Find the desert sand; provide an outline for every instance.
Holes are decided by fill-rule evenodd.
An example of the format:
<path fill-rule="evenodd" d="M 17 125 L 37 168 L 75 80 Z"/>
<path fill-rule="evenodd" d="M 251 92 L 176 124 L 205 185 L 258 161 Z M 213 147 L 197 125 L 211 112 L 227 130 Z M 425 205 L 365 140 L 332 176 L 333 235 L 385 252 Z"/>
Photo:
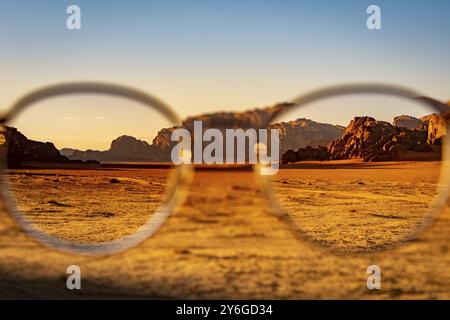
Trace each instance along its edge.
<path fill-rule="evenodd" d="M 303 162 L 296 164 L 283 166 L 276 178 L 275 190 L 280 204 L 290 216 L 294 225 L 306 238 L 326 247 L 343 251 L 366 251 L 395 245 L 403 240 L 431 218 L 433 213 L 430 207 L 437 193 L 442 162 L 420 162 L 414 161 L 369 163 L 356 160 Z"/>
<path fill-rule="evenodd" d="M 274 189 L 283 190 L 281 197 L 294 197 L 292 212 L 304 238 L 276 215 L 253 172 L 242 170 L 196 171 L 187 201 L 177 209 L 157 233 L 139 246 L 120 254 L 106 257 L 94 257 L 66 254 L 43 247 L 23 233 L 4 210 L 0 211 L 0 298 L 83 298 L 98 297 L 147 298 L 247 298 L 316 299 L 333 298 L 356 299 L 421 299 L 450 298 L 450 210 L 446 208 L 431 227 L 421 234 L 419 239 L 409 241 L 394 249 L 382 250 L 378 247 L 397 239 L 413 228 L 421 218 L 424 205 L 433 195 L 436 178 L 436 162 L 412 163 L 377 163 L 364 169 L 355 164 L 344 169 L 314 169 L 302 167 L 282 169 L 276 178 Z M 85 226 L 83 239 L 98 241 L 98 233 L 106 238 L 132 231 L 140 222 L 139 217 L 148 215 L 144 210 L 128 210 L 132 207 L 151 205 L 157 199 L 150 196 L 153 181 L 158 185 L 163 177 L 153 172 L 148 175 L 132 170 L 105 172 L 101 179 L 84 177 L 85 181 L 96 186 L 70 184 L 75 175 L 88 175 L 87 171 L 71 171 L 43 172 L 38 170 L 31 173 L 15 172 L 14 177 L 22 177 L 14 186 L 20 189 L 20 182 L 33 181 L 35 188 L 23 186 L 21 192 L 32 199 L 24 209 L 43 228 L 54 235 L 79 239 L 78 232 L 72 232 L 76 224 Z M 117 188 L 118 203 L 105 208 L 93 202 L 87 207 L 68 198 L 59 198 L 58 193 L 42 195 L 37 188 L 51 182 L 71 191 L 63 193 L 68 197 L 79 192 L 99 192 Z M 67 265 L 79 265 L 82 271 L 82 290 L 69 291 L 65 285 Z M 372 264 L 380 265 L 382 273 L 382 290 L 369 291 L 366 286 L 366 268 Z M 315 210 L 317 197 L 323 209 L 327 203 L 346 210 Z M 356 195 L 359 200 L 343 207 L 349 197 Z M 378 250 L 360 253 L 350 251 L 370 247 Z M 64 224 L 51 224 L 51 218 L 64 220 Z M 378 192 L 380 202 L 372 201 L 373 192 Z M 411 212 L 401 211 L 406 205 L 416 209 Z M 387 202 L 393 205 L 388 211 L 382 203 Z M 109 183 L 112 178 L 119 179 L 119 183 Z M 416 173 L 412 178 L 404 173 Z M 101 232 L 95 232 L 95 228 L 103 228 Z M 392 179 L 386 180 L 387 173 Z"/>
<path fill-rule="evenodd" d="M 112 168 L 108 169 L 67 170 L 59 169 L 19 170 L 11 170 L 8 175 L 9 184 L 19 212 L 23 214 L 37 229 L 58 238 L 79 243 L 93 243 L 111 241 L 135 233 L 138 228 L 146 223 L 165 198 L 166 179 L 173 170 L 169 168 L 165 169 L 154 169 Z"/>

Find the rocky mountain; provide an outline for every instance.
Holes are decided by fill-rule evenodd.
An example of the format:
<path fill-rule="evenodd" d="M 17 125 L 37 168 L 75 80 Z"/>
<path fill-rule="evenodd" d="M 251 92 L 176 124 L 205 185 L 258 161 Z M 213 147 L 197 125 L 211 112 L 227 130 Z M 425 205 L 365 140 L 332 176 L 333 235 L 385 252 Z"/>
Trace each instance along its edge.
<path fill-rule="evenodd" d="M 70 148 L 63 148 L 59 150 L 60 154 L 66 157 L 67 157 L 73 154 L 74 151 L 76 151 L 76 149 Z"/>
<path fill-rule="evenodd" d="M 409 129 L 415 129 L 420 127 L 423 123 L 420 119 L 407 115 L 402 115 L 394 118 L 393 123 L 394 126 L 399 127 L 403 127 Z"/>
<path fill-rule="evenodd" d="M 428 133 L 427 136 L 427 142 L 431 144 L 441 144 L 442 137 L 443 138 L 446 134 L 446 123 L 444 119 L 438 115 L 436 114 L 430 114 L 420 119 L 424 124 L 426 127 Z"/>
<path fill-rule="evenodd" d="M 377 161 L 398 158 L 398 154 L 408 151 L 425 152 L 431 152 L 429 146 L 440 144 L 442 137 L 446 135 L 445 121 L 435 114 L 418 119 L 407 115 L 402 115 L 395 118 L 392 124 L 367 117 L 354 118 L 347 127 L 317 122 L 307 119 L 301 118 L 291 121 L 274 124 L 269 127 L 280 131 L 280 155 L 285 155 L 285 159 L 295 160 L 316 159 L 324 159 L 325 149 L 330 159 L 361 158 L 367 161 Z M 15 129 L 11 128 L 7 132 L 12 143 L 9 157 L 12 162 L 41 159 L 36 161 L 60 162 L 70 160 L 123 161 L 170 162 L 170 155 L 172 148 L 176 143 L 171 141 L 171 134 L 177 127 L 161 129 L 151 143 L 126 135 L 121 136 L 112 141 L 109 149 L 104 151 L 92 150 L 81 151 L 70 148 L 63 148 L 58 153 L 53 144 L 29 140 Z M 192 132 L 195 120 L 202 121 L 203 129 L 216 128 L 223 132 L 231 127 L 235 129 L 264 128 L 275 113 L 293 105 L 288 103 L 283 103 L 264 109 L 256 109 L 244 112 L 219 112 L 187 118 L 181 126 Z"/>
<path fill-rule="evenodd" d="M 326 146 L 331 142 L 342 136 L 345 128 L 341 126 L 323 123 L 319 123 L 308 119 L 301 118 L 293 121 L 277 123 L 271 126 L 271 128 L 278 128 L 280 136 L 280 154 L 284 154 L 287 150 L 292 149 L 304 148 L 309 146 L 311 147 Z"/>
<path fill-rule="evenodd" d="M 100 161 L 170 161 L 170 153 L 173 147 L 177 142 L 171 142 L 171 134 L 177 127 L 161 129 L 153 140 L 152 144 L 127 136 L 120 137 L 113 141 L 109 150 L 103 151 L 97 151 L 91 150 L 83 151 L 79 151 L 66 148 L 62 151 L 71 159 L 83 160 L 94 159 Z M 296 146 L 304 147 L 309 146 L 325 146 L 342 135 L 344 127 L 322 123 L 318 123 L 308 119 L 299 119 L 294 121 L 279 123 L 271 126 L 271 128 L 278 128 L 280 132 L 280 155 L 287 150 Z M 223 134 L 228 129 L 235 129 L 240 128 L 245 130 L 251 128 L 265 128 L 272 115 L 283 108 L 291 107 L 291 104 L 284 103 L 262 109 L 256 109 L 244 112 L 219 112 L 186 118 L 181 127 L 188 129 L 192 135 L 194 128 L 194 121 L 202 121 L 203 130 L 210 128 L 218 128 Z M 206 141 L 204 145 L 209 144 Z"/>
<path fill-rule="evenodd" d="M 170 128 L 164 128 L 159 131 L 156 137 L 152 140 L 152 145 L 156 146 L 161 150 L 166 152 L 170 152 L 171 149 L 172 151 L 172 147 L 175 143 L 171 141 L 171 135 L 174 130 L 178 128 L 179 127 L 172 127 Z"/>
<path fill-rule="evenodd" d="M 49 142 L 40 142 L 29 139 L 15 128 L 11 127 L 6 127 L 5 140 L 6 144 L 2 146 L 2 153 L 7 152 L 8 167 L 14 168 L 22 166 L 26 162 L 52 162 L 56 163 L 63 162 L 69 162 L 68 158 L 60 154 L 60 153 L 53 143 Z"/>
<path fill-rule="evenodd" d="M 83 151 L 75 150 L 67 157 L 72 160 L 86 160 L 109 161 L 126 161 L 137 162 L 141 161 L 150 162 L 170 162 L 170 152 L 161 148 L 160 146 L 153 144 L 151 145 L 146 142 L 127 135 L 123 135 L 112 141 L 109 149 L 105 151 L 89 150 Z"/>
<path fill-rule="evenodd" d="M 411 116 L 405 115 L 399 116 L 394 118 L 393 124 L 397 127 L 402 127 L 410 129 L 426 130 L 428 132 L 427 137 L 427 142 L 431 144 L 440 144 L 442 137 L 446 135 L 446 127 L 445 120 L 435 113 L 422 117 L 419 119 Z"/>
<path fill-rule="evenodd" d="M 428 142 L 432 144 L 440 144 L 442 137 L 446 135 L 446 129 L 445 120 L 434 113 L 427 116 L 420 118 L 427 125 L 428 129 Z M 424 101 L 427 103 L 433 105 L 436 109 L 441 110 L 441 112 L 448 115 L 450 111 L 445 107 L 450 106 L 450 102 L 445 103 L 428 97 L 421 97 L 418 99 Z"/>
<path fill-rule="evenodd" d="M 293 151 L 296 155 L 296 159 L 324 159 L 324 149 L 319 147 L 328 147 L 329 158 L 334 159 L 355 158 L 360 157 L 367 161 L 378 161 L 396 158 L 398 153 L 405 151 L 430 151 L 426 144 L 439 144 L 441 139 L 446 134 L 444 121 L 438 115 L 430 115 L 419 119 L 405 114 L 394 118 L 393 125 L 367 117 L 356 118 L 345 128 L 341 126 L 316 122 L 312 120 L 302 118 L 287 122 L 280 122 L 269 127 L 279 129 L 280 137 L 280 157 L 289 151 L 289 157 L 293 158 Z M 106 151 L 76 151 L 68 158 L 85 160 L 92 159 L 103 161 L 170 161 L 170 152 L 176 143 L 171 141 L 171 134 L 177 127 L 161 129 L 153 140 L 152 144 L 127 136 L 120 137 L 113 142 L 110 149 Z M 229 128 L 255 129 L 263 128 L 274 113 L 292 105 L 286 103 L 263 109 L 256 109 L 245 112 L 219 112 L 186 118 L 181 127 L 188 129 L 192 134 L 195 121 L 202 121 L 203 129 L 216 128 L 223 132 Z"/>
<path fill-rule="evenodd" d="M 291 149 L 284 153 L 282 157 L 282 162 L 287 163 L 308 160 L 325 160 L 361 159 L 365 161 L 418 160 L 440 160 L 440 138 L 430 139 L 430 132 L 434 132 L 433 124 L 443 121 L 436 115 L 429 115 L 419 123 L 412 117 L 406 116 L 396 117 L 396 126 L 384 121 L 378 121 L 370 117 L 355 117 L 346 128 L 342 136 L 329 144 L 327 148 L 321 147 L 314 148 L 310 147 L 304 148 L 300 148 L 296 151 Z M 409 129 L 401 124 L 405 119 L 408 126 L 412 123 L 418 124 L 413 129 Z"/>
<path fill-rule="evenodd" d="M 443 137 L 447 135 L 446 123 L 445 119 L 434 113 L 418 119 L 408 115 L 403 115 L 395 117 L 392 124 L 367 117 L 355 117 L 346 128 L 342 136 L 329 144 L 326 150 L 328 160 L 357 158 L 369 161 L 402 160 L 408 159 L 412 160 L 419 159 L 439 160 L 441 155 L 440 145 Z M 305 148 L 301 147 L 288 150 L 282 155 L 282 162 L 286 163 L 307 160 L 322 160 L 325 156 L 325 148 Z M 420 99 L 432 105 L 441 110 L 445 111 L 445 104 L 434 99 L 426 97 L 420 97 Z M 446 104 L 450 106 L 450 101 Z"/>
<path fill-rule="evenodd" d="M 65 156 L 61 154 L 59 150 L 50 142 L 40 142 L 29 139 L 15 128 L 11 127 L 5 126 L 6 130 L 4 133 L 4 143 L 0 145 L 0 153 L 2 158 L 7 160 L 7 164 L 9 168 L 17 168 L 33 166 L 38 166 L 41 164 L 73 165 L 73 164 L 77 165 L 96 164 L 93 162 L 85 163 L 77 161 L 73 162 Z"/>
<path fill-rule="evenodd" d="M 326 146 L 332 141 L 341 136 L 344 130 L 342 126 L 320 123 L 307 119 L 301 118 L 293 121 L 277 123 L 269 127 L 279 129 L 280 139 L 280 155 L 289 149 L 310 146 Z M 245 130 L 251 128 L 265 128 L 273 114 L 292 105 L 288 103 L 282 103 L 274 106 L 262 109 L 256 109 L 244 112 L 221 112 L 208 114 L 187 118 L 183 123 L 182 127 L 186 128 L 191 132 L 193 132 L 194 121 L 202 121 L 203 129 L 212 128 L 216 128 L 220 130 L 224 133 L 225 129 L 235 129 L 240 128 Z M 170 135 L 175 128 L 162 129 L 152 143 L 170 150 L 174 144 L 170 140 Z"/>
<path fill-rule="evenodd" d="M 366 161 L 386 161 L 399 159 L 400 154 L 410 151 L 419 152 L 431 152 L 433 151 L 427 142 L 427 130 L 411 130 L 404 127 L 396 127 L 387 122 L 382 121 L 378 121 L 370 117 L 355 117 L 346 128 L 343 136 L 330 144 L 328 148 L 329 156 L 330 160 L 349 159 L 357 158 Z"/>
<path fill-rule="evenodd" d="M 218 129 L 224 134 L 226 129 L 235 129 L 240 128 L 245 130 L 251 128 L 258 129 L 266 126 L 271 116 L 282 109 L 290 106 L 293 104 L 285 103 L 281 103 L 274 106 L 261 109 L 255 109 L 243 112 L 220 112 L 205 114 L 197 116 L 189 117 L 183 122 L 181 127 L 189 130 L 192 136 L 194 128 L 194 121 L 202 121 L 203 129 L 214 128 Z M 171 134 L 177 127 L 161 129 L 153 140 L 153 145 L 157 145 L 165 150 L 171 150 L 173 146 L 177 142 L 171 142 Z"/>

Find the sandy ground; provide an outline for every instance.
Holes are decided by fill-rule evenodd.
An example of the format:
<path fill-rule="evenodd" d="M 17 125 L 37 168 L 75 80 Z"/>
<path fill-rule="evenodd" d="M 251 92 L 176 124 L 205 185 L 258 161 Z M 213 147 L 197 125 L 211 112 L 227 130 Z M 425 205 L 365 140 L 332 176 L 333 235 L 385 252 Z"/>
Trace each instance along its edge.
<path fill-rule="evenodd" d="M 107 257 L 91 257 L 71 255 L 44 248 L 21 232 L 4 210 L 0 211 L 0 298 L 88 298 L 92 297 L 159 298 L 268 298 L 299 299 L 320 298 L 371 299 L 450 298 L 450 211 L 447 207 L 435 223 L 415 240 L 389 251 L 358 253 L 332 252 L 300 238 L 291 227 L 274 215 L 266 195 L 260 189 L 252 171 L 200 171 L 196 172 L 190 194 L 185 204 L 174 212 L 167 222 L 156 234 L 141 245 L 123 253 Z M 324 213 L 298 214 L 297 220 L 309 237 L 321 243 L 346 249 L 345 240 L 351 238 L 356 239 L 348 248 L 359 248 L 378 243 L 373 239 L 363 240 L 370 233 L 360 234 L 368 228 L 362 221 L 371 220 L 370 225 L 392 237 L 398 236 L 397 230 L 408 230 L 416 221 L 413 214 L 408 225 L 408 217 L 396 209 L 385 213 L 401 215 L 401 219 L 370 214 L 370 208 L 358 216 L 359 208 L 348 217 L 343 209 L 337 222 Z M 359 171 L 359 176 L 348 181 L 340 189 L 340 198 L 357 186 L 364 205 L 376 180 L 383 181 L 381 174 L 372 169 Z M 73 264 L 80 266 L 82 273 L 82 290 L 72 292 L 66 288 L 66 267 Z M 330 172 L 315 170 L 323 174 L 312 181 L 306 183 L 310 190 L 320 187 L 325 195 L 336 203 L 337 199 L 329 197 L 337 192 L 329 182 Z M 380 265 L 382 273 L 382 290 L 369 291 L 366 286 L 366 268 L 372 264 Z M 306 176 L 303 168 L 281 170 L 276 188 L 293 188 L 282 182 L 288 179 L 307 181 L 314 178 Z M 434 181 L 430 175 L 432 162 L 421 169 L 430 171 L 423 176 L 420 198 L 415 202 L 402 197 L 406 204 L 414 206 L 428 199 L 432 192 L 427 186 Z M 29 204 L 29 209 L 41 206 L 58 210 L 74 210 L 75 204 L 63 199 L 50 203 L 41 194 L 42 202 Z M 385 170 L 402 178 L 409 169 L 397 164 L 386 164 Z M 97 215 L 90 217 L 93 221 L 107 219 L 123 221 L 119 213 L 111 216 Z M 418 189 L 403 189 L 416 199 Z M 399 196 L 403 186 L 392 191 L 391 196 Z M 345 170 L 336 174 L 339 179 L 345 179 Z M 333 226 L 339 226 L 339 231 L 328 232 Z M 409 186 L 406 178 L 398 183 Z M 58 206 L 54 203 L 68 204 L 73 207 Z M 113 187 L 124 188 L 124 183 L 120 183 Z M 294 193 L 287 189 L 285 196 Z M 112 212 L 111 207 L 101 211 Z M 58 228 L 51 227 L 52 232 L 57 232 Z M 358 183 L 363 177 L 365 185 Z M 305 204 L 311 206 L 311 198 Z M 132 186 L 137 182 L 128 180 Z M 387 199 L 381 188 L 381 195 Z"/>
<path fill-rule="evenodd" d="M 343 251 L 366 251 L 394 245 L 402 241 L 427 222 L 432 214 L 430 206 L 433 202 L 438 190 L 441 162 L 405 162 L 371 163 L 344 161 L 306 162 L 295 165 L 291 165 L 279 171 L 275 188 L 278 195 L 278 201 L 287 212 L 298 230 L 307 238 L 327 247 Z"/>
<path fill-rule="evenodd" d="M 57 238 L 80 243 L 92 243 L 116 240 L 134 233 L 151 218 L 153 212 L 160 206 L 163 199 L 167 178 L 172 170 L 154 169 L 139 170 L 135 169 L 108 169 L 104 170 L 14 170 L 8 176 L 9 183 L 18 209 L 37 229 Z"/>

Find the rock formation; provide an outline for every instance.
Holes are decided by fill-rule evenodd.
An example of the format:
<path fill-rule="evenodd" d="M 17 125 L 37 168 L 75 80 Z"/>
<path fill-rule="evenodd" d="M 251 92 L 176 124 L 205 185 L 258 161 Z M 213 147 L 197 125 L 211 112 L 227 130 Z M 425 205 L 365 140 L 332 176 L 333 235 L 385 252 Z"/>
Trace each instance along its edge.
<path fill-rule="evenodd" d="M 66 157 L 61 155 L 60 153 L 53 143 L 47 142 L 40 142 L 29 139 L 15 128 L 11 127 L 6 127 L 6 133 L 4 133 L 5 139 L 5 143 L 2 147 L 2 153 L 6 151 L 7 157 L 8 167 L 19 167 L 26 162 L 51 162 L 55 163 L 62 162 L 67 162 L 70 160 Z"/>
<path fill-rule="evenodd" d="M 329 156 L 331 160 L 347 159 L 362 159 L 365 161 L 386 161 L 398 159 L 401 154 L 409 151 L 422 152 L 432 152 L 431 148 L 427 143 L 427 139 L 428 135 L 426 130 L 412 130 L 401 127 L 396 127 L 387 122 L 382 121 L 378 121 L 370 117 L 355 117 L 346 128 L 343 136 L 330 144 L 328 148 Z"/>
<path fill-rule="evenodd" d="M 420 128 L 423 124 L 423 123 L 420 119 L 407 115 L 402 115 L 394 118 L 393 125 L 397 127 L 402 127 L 413 130 L 413 129 Z"/>
<path fill-rule="evenodd" d="M 345 128 L 341 126 L 323 123 L 319 123 L 308 119 L 301 118 L 293 121 L 277 123 L 271 126 L 271 128 L 278 128 L 280 136 L 280 154 L 284 154 L 288 149 L 296 150 L 309 146 L 313 147 L 326 146 L 331 142 L 342 136 Z"/>
<path fill-rule="evenodd" d="M 437 114 L 432 114 L 421 118 L 421 121 L 426 125 L 428 133 L 427 136 L 427 142 L 430 144 L 441 144 L 442 140 L 442 139 L 446 134 L 446 123 L 444 119 Z"/>
<path fill-rule="evenodd" d="M 283 122 L 271 125 L 270 128 L 279 130 L 280 138 L 280 155 L 290 149 L 296 150 L 300 147 L 313 146 L 325 146 L 342 135 L 344 127 L 330 124 L 320 123 L 307 119 L 298 119 L 290 122 Z M 266 127 L 271 117 L 282 109 L 293 105 L 285 102 L 274 106 L 262 109 L 256 109 L 244 112 L 219 112 L 186 118 L 181 127 L 188 129 L 192 134 L 194 125 L 194 121 L 202 121 L 203 129 L 217 128 L 224 134 L 226 129 L 235 129 L 240 128 L 244 130 L 251 128 L 257 129 Z M 164 150 L 171 150 L 176 142 L 171 142 L 170 137 L 172 132 L 176 127 L 171 128 L 162 129 L 153 140 L 153 145 L 157 145 Z"/>
<path fill-rule="evenodd" d="M 124 161 L 168 162 L 170 161 L 170 152 L 162 149 L 157 145 L 150 145 L 146 142 L 127 135 L 123 135 L 112 141 L 109 149 L 105 151 L 90 150 L 82 151 L 76 150 L 67 158 L 74 160 L 86 160 L 109 161 L 115 161 L 119 162 Z"/>
<path fill-rule="evenodd" d="M 422 152 L 431 151 L 430 145 L 440 144 L 443 137 L 446 133 L 445 121 L 435 114 L 418 119 L 407 115 L 398 116 L 394 120 L 394 125 L 368 117 L 361 117 L 353 119 L 347 128 L 341 126 L 317 122 L 302 118 L 293 121 L 276 123 L 268 127 L 272 129 L 278 129 L 280 134 L 280 154 L 285 162 L 292 162 L 306 160 L 314 160 L 360 158 L 366 161 L 373 161 L 392 160 L 398 158 L 399 154 L 410 151 Z M 62 149 L 56 155 L 54 145 L 50 143 L 35 142 L 22 144 L 15 142 L 16 147 L 11 153 L 11 160 L 29 157 L 45 159 L 41 161 L 65 161 L 72 160 L 170 162 L 171 151 L 176 142 L 171 142 L 171 134 L 178 127 L 162 128 L 151 143 L 125 135 L 113 140 L 109 149 L 104 151 L 90 150 L 82 151 L 69 148 Z M 227 129 L 253 129 L 265 128 L 274 114 L 293 105 L 288 103 L 283 103 L 264 109 L 256 109 L 245 112 L 221 112 L 208 114 L 187 118 L 180 126 L 192 132 L 195 120 L 202 121 L 203 129 L 216 128 L 223 132 Z M 30 156 L 30 148 L 40 149 L 34 155 Z M 23 141 L 26 137 L 20 138 L 13 138 L 17 141 Z M 20 151 L 23 146 L 24 150 Z"/>
<path fill-rule="evenodd" d="M 11 127 L 5 126 L 6 130 L 3 134 L 3 144 L 0 145 L 0 152 L 2 159 L 6 159 L 6 161 L 8 168 L 35 167 L 55 166 L 56 167 L 94 167 L 98 165 L 98 162 L 94 161 L 74 161 L 63 155 L 60 152 L 51 142 L 40 142 L 29 139 L 15 128 Z"/>
<path fill-rule="evenodd" d="M 439 145 L 442 141 L 442 137 L 446 135 L 446 122 L 443 118 L 438 116 L 438 114 L 434 113 L 427 116 L 421 118 L 420 120 L 426 124 L 428 128 L 428 136 L 427 140 L 429 144 L 435 144 Z M 432 106 L 443 113 L 448 114 L 447 106 L 450 106 L 450 101 L 446 104 L 440 101 L 427 97 L 421 97 L 418 99 Z"/>
<path fill-rule="evenodd" d="M 59 150 L 60 154 L 66 157 L 68 157 L 73 154 L 74 151 L 76 151 L 76 149 L 70 148 L 63 148 Z"/>
<path fill-rule="evenodd" d="M 3 143 L 0 147 L 0 151 L 2 158 L 7 160 L 6 162 L 9 168 L 18 168 L 31 163 L 69 163 L 70 161 L 68 158 L 60 154 L 60 153 L 53 143 L 47 142 L 42 142 L 31 140 L 29 139 L 15 128 L 5 126 L 6 130 L 3 134 Z"/>
<path fill-rule="evenodd" d="M 75 151 L 68 156 L 72 159 L 95 159 L 101 161 L 130 161 L 171 162 L 170 154 L 172 149 L 177 142 L 171 141 L 171 135 L 174 130 L 181 127 L 188 129 L 193 134 L 194 121 L 202 121 L 203 129 L 216 128 L 220 130 L 224 133 L 226 129 L 235 128 L 241 128 L 245 130 L 251 128 L 264 128 L 272 115 L 291 104 L 280 104 L 273 107 L 262 109 L 256 109 L 244 112 L 220 112 L 191 117 L 187 118 L 180 127 L 162 128 L 153 140 L 152 144 L 127 136 L 120 137 L 113 142 L 110 149 L 105 151 L 96 151 L 92 150 L 82 151 Z M 65 148 L 64 152 L 71 149 Z"/>
<path fill-rule="evenodd" d="M 316 147 L 306 146 L 308 147 L 298 149 L 297 151 L 290 149 L 283 154 L 281 160 L 283 164 L 289 163 L 293 163 L 301 161 L 312 160 L 322 161 L 330 159 L 329 158 L 328 148 L 322 146 Z"/>
<path fill-rule="evenodd" d="M 173 127 L 169 128 L 164 128 L 159 131 L 156 137 L 152 140 L 152 145 L 157 147 L 162 151 L 170 152 L 171 151 L 174 144 L 175 143 L 171 141 L 171 135 L 174 130 L 178 128 L 179 127 Z"/>

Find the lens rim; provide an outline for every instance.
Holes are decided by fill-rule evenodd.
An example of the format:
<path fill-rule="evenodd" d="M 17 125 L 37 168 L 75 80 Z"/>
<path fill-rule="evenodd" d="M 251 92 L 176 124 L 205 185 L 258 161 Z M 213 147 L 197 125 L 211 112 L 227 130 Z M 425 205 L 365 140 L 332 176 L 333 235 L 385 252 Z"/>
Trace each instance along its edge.
<path fill-rule="evenodd" d="M 19 227 L 30 237 L 42 245 L 65 252 L 86 255 L 110 255 L 127 250 L 140 244 L 155 234 L 177 207 L 183 203 L 187 195 L 189 185 L 192 180 L 193 170 L 191 164 L 181 164 L 174 167 L 171 182 L 172 187 L 166 188 L 166 200 L 155 211 L 151 218 L 134 233 L 116 240 L 100 243 L 79 243 L 54 237 L 36 229 L 17 209 L 5 172 L 8 168 L 6 157 L 0 157 L 0 196 L 5 205 L 5 209 Z M 146 107 L 156 110 L 170 121 L 173 126 L 181 126 L 181 121 L 177 114 L 165 103 L 154 96 L 133 88 L 115 84 L 96 82 L 73 82 L 47 86 L 28 93 L 14 103 L 0 120 L 1 125 L 6 125 L 28 107 L 36 102 L 59 96 L 79 94 L 99 94 L 127 98 L 141 103 Z"/>
<path fill-rule="evenodd" d="M 344 250 L 331 246 L 324 246 L 310 237 L 300 228 L 298 228 L 291 217 L 281 204 L 274 187 L 274 178 L 277 175 L 266 175 L 266 167 L 260 164 L 256 165 L 254 168 L 263 193 L 269 200 L 272 211 L 280 220 L 288 225 L 295 236 L 301 241 L 320 249 L 337 254 L 351 254 L 360 253 L 360 254 L 391 250 L 397 248 L 407 242 L 416 239 L 435 222 L 437 218 L 445 207 L 450 189 L 450 138 L 448 134 L 443 138 L 442 157 L 442 165 L 440 170 L 437 189 L 437 193 L 433 198 L 432 203 L 427 211 L 426 217 L 424 221 L 414 227 L 407 235 L 402 237 L 397 241 L 387 244 L 367 249 Z M 429 98 L 411 89 L 395 85 L 374 83 L 367 83 L 365 84 L 346 84 L 327 87 L 315 90 L 290 100 L 293 104 L 284 106 L 275 112 L 267 121 L 266 127 L 278 121 L 285 115 L 293 111 L 304 107 L 309 104 L 330 98 L 364 94 L 375 94 L 401 98 L 409 100 L 414 103 L 423 105 L 443 118 L 447 129 L 449 128 L 450 114 L 450 108 L 446 105 L 438 101 Z"/>

